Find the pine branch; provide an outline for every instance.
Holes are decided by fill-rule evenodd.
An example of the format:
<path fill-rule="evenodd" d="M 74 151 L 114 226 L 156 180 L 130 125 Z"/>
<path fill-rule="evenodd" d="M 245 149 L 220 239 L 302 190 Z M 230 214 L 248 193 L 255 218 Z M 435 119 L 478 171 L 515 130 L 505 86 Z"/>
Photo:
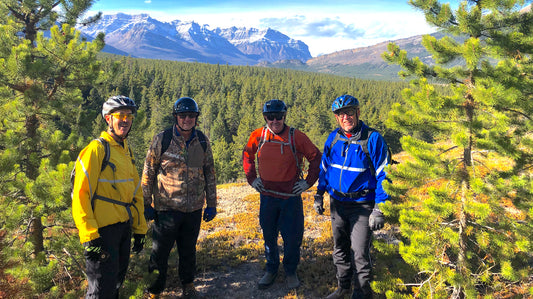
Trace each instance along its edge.
<path fill-rule="evenodd" d="M 529 120 L 533 119 L 528 115 L 520 111 L 513 109 L 503 107 L 499 107 L 500 109 L 518 114 L 528 119 Z"/>
<path fill-rule="evenodd" d="M 66 248 L 63 248 L 63 252 L 65 252 L 75 263 L 79 270 L 83 273 L 86 278 L 88 276 L 84 270 L 84 266 L 83 268 L 80 263 L 78 261 L 74 256 L 70 254 Z"/>

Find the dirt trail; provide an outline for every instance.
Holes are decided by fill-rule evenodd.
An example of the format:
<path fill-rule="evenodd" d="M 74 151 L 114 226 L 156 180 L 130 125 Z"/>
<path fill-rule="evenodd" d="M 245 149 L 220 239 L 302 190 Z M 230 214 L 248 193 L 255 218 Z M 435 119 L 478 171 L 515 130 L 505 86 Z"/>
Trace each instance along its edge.
<path fill-rule="evenodd" d="M 231 267 L 223 272 L 202 271 L 200 264 L 198 271 L 195 284 L 201 298 L 262 298 L 266 299 L 279 298 L 315 298 L 308 294 L 300 294 L 298 290 L 290 290 L 286 287 L 285 276 L 281 268 L 275 284 L 266 290 L 257 290 L 257 282 L 265 272 L 258 260 L 251 262 L 246 262 L 236 267 Z M 217 189 L 218 201 L 218 205 L 217 210 L 221 211 L 216 217 L 228 217 L 246 210 L 247 203 L 241 199 L 256 191 L 247 184 L 246 184 Z M 181 298 L 181 288 L 178 281 L 170 280 L 167 284 L 167 288 L 165 292 L 161 294 L 161 298 Z M 169 273 L 176 273 L 175 267 L 170 266 Z M 201 232 L 200 238 L 204 237 L 206 232 Z M 258 217 L 257 213 L 250 217 Z M 173 251 L 175 255 L 175 248 Z"/>

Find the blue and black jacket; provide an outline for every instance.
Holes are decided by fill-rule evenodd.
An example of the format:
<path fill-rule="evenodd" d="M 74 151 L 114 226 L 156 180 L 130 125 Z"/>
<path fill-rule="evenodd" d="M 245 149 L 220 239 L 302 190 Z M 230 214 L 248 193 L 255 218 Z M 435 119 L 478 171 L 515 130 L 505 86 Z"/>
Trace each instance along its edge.
<path fill-rule="evenodd" d="M 361 121 L 360 122 L 361 132 L 370 132 L 367 140 L 368 152 L 368 158 L 365 153 L 357 137 L 364 134 L 355 134 L 350 138 L 346 137 L 343 133 L 341 129 L 337 128 L 329 135 L 324 147 L 321 163 L 317 191 L 320 195 L 327 191 L 331 197 L 337 200 L 347 202 L 351 201 L 356 202 L 368 202 L 375 201 L 376 204 L 384 202 L 389 198 L 382 186 L 382 182 L 386 179 L 385 167 L 388 163 L 388 148 L 384 139 L 377 131 L 373 130 Z M 340 139 L 336 134 L 340 134 Z"/>

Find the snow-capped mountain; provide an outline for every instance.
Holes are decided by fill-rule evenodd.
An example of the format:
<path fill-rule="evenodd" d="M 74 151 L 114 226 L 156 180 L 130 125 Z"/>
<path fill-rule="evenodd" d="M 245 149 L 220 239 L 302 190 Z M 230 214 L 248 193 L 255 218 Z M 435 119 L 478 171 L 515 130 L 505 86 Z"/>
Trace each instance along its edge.
<path fill-rule="evenodd" d="M 106 44 L 133 57 L 157 59 L 239 65 L 254 65 L 263 61 L 272 62 L 283 59 L 298 59 L 304 62 L 311 58 L 307 45 L 300 41 L 292 39 L 280 32 L 270 29 L 261 30 L 231 27 L 232 28 L 210 30 L 208 25 L 201 26 L 194 22 L 184 22 L 177 20 L 167 23 L 156 20 L 146 14 L 136 15 L 129 15 L 120 13 L 115 15 L 104 15 L 98 23 L 88 26 L 79 26 L 78 29 L 84 34 L 94 39 L 99 32 L 104 32 Z"/>
<path fill-rule="evenodd" d="M 301 41 L 292 39 L 278 31 L 269 28 L 261 30 L 253 28 L 248 29 L 244 28 L 231 27 L 226 29 L 217 28 L 215 32 L 226 39 L 243 53 L 260 57 L 260 61 L 265 61 L 272 62 L 280 60 L 290 60 L 297 59 L 304 62 L 312 58 L 307 45 Z"/>

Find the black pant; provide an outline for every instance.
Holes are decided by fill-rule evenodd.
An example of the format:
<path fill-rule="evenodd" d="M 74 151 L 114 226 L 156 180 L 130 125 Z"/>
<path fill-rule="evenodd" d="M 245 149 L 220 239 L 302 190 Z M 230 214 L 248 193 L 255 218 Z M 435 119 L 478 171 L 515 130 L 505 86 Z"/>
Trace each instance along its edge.
<path fill-rule="evenodd" d="M 129 223 L 125 222 L 111 225 L 101 228 L 98 231 L 103 241 L 103 249 L 109 253 L 109 258 L 103 261 L 98 261 L 94 262 L 86 259 L 86 270 L 88 281 L 88 288 L 86 298 L 118 298 L 118 291 L 125 278 L 129 261 L 131 242 L 131 227 Z"/>
<path fill-rule="evenodd" d="M 177 211 L 166 211 L 158 212 L 153 229 L 153 245 L 150 258 L 149 273 L 157 269 L 159 274 L 156 280 L 149 289 L 150 292 L 157 294 L 164 290 L 166 281 L 168 265 L 168 258 L 171 250 L 176 242 L 179 259 L 178 272 L 182 285 L 194 282 L 196 270 L 196 245 L 201 223 L 202 209 L 189 213 L 185 213 Z"/>
<path fill-rule="evenodd" d="M 371 296 L 371 289 L 370 285 L 371 277 L 371 264 L 370 249 L 372 237 L 372 233 L 370 229 L 368 220 L 373 208 L 374 203 L 356 203 L 352 202 L 348 203 L 342 202 L 332 199 L 330 204 L 331 210 L 331 216 L 334 244 L 333 259 L 337 269 L 337 277 L 339 286 L 346 289 L 350 288 L 353 277 L 355 276 L 354 292 L 366 295 Z"/>

